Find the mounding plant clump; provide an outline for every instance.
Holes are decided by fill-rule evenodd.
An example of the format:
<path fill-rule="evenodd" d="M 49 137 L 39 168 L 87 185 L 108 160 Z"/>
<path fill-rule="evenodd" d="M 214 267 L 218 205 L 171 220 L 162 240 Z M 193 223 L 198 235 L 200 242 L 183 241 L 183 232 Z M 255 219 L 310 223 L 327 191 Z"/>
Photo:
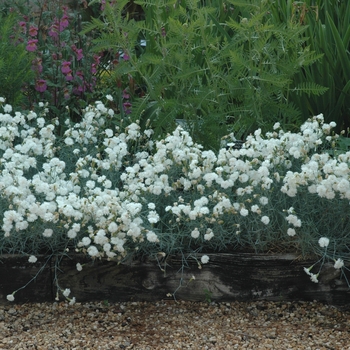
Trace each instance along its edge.
<path fill-rule="evenodd" d="M 193 142 L 188 132 L 179 126 L 163 140 L 152 139 L 152 129 L 142 131 L 137 123 L 126 124 L 113 122 L 113 97 L 108 95 L 105 103 L 98 101 L 86 108 L 79 123 L 73 123 L 67 120 L 63 137 L 57 137 L 55 131 L 59 124 L 58 120 L 47 120 L 45 103 L 41 103 L 38 110 L 27 113 L 13 112 L 11 106 L 1 99 L 2 109 L 0 116 L 0 180 L 1 222 L 0 253 L 28 255 L 28 261 L 35 263 L 39 254 L 47 256 L 67 256 L 81 252 L 95 260 L 104 258 L 120 263 L 144 256 L 156 258 L 179 254 L 197 259 L 199 266 L 209 263 L 208 252 L 233 251 L 247 248 L 259 252 L 277 251 L 297 252 L 305 256 L 319 257 L 319 271 L 314 271 L 313 266 L 304 269 L 315 283 L 325 262 L 332 262 L 334 268 L 344 271 L 349 260 L 348 246 L 350 189 L 348 180 L 350 152 L 341 151 L 338 146 L 343 137 L 333 133 L 334 123 L 325 124 L 322 115 L 315 116 L 303 124 L 298 133 L 283 131 L 277 122 L 272 131 L 263 136 L 259 129 L 248 137 L 240 150 L 235 147 L 236 140 L 232 134 L 223 138 L 223 147 L 215 152 Z M 57 291 L 73 302 L 65 288 L 61 288 L 56 280 Z M 14 300 L 15 290 L 7 299 Z M 83 269 L 82 264 L 77 263 L 77 270 Z"/>

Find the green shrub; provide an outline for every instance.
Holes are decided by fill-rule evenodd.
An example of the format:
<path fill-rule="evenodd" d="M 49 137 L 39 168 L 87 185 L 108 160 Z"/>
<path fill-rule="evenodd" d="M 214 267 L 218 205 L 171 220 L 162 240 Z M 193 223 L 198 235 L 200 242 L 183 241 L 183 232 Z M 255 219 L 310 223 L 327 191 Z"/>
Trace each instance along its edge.
<path fill-rule="evenodd" d="M 17 22 L 17 16 L 13 13 L 6 15 L 0 13 L 0 82 L 0 96 L 5 97 L 8 103 L 14 105 L 20 105 L 23 100 L 23 95 L 21 91 L 21 88 L 32 79 L 33 75 L 31 68 L 32 55 L 26 51 L 25 44 L 20 42 L 18 37 L 15 33 L 14 28 Z"/>
<path fill-rule="evenodd" d="M 305 121 L 311 115 L 323 113 L 327 122 L 334 121 L 339 125 L 337 131 L 350 127 L 350 55 L 349 51 L 350 45 L 350 2 L 333 0 L 322 1 L 318 0 L 307 0 L 300 2 L 280 0 L 274 2 L 273 11 L 284 22 L 297 23 L 305 28 L 305 43 L 311 50 L 323 55 L 321 59 L 311 66 L 305 67 L 295 77 L 295 83 L 302 83 L 312 81 L 329 89 L 322 96 L 312 95 L 291 95 L 291 99 L 302 113 L 302 117 Z"/>
<path fill-rule="evenodd" d="M 137 21 L 130 19 L 123 9 L 128 1 L 120 1 L 112 6 L 107 3 L 102 19 L 93 19 L 91 23 L 84 27 L 83 34 L 96 30 L 101 34 L 94 40 L 96 51 L 108 50 L 117 56 L 118 64 L 113 65 L 111 72 L 111 84 L 125 86 L 129 85 L 130 92 L 134 97 L 132 104 L 132 118 L 141 120 L 141 126 L 150 121 L 156 135 L 162 135 L 170 131 L 179 119 L 188 128 L 195 140 L 210 148 L 218 148 L 221 137 L 231 131 L 235 132 L 237 137 L 244 137 L 260 126 L 266 131 L 277 121 L 282 121 L 287 128 L 297 128 L 300 123 L 301 112 L 289 99 L 291 91 L 312 94 L 320 94 L 326 90 L 310 81 L 299 84 L 293 84 L 294 76 L 321 57 L 305 47 L 304 27 L 288 23 L 282 24 L 269 11 L 272 2 L 251 1 L 239 2 L 231 0 L 227 2 L 218 1 L 207 4 L 198 0 L 188 1 L 141 0 L 137 2 L 144 10 L 144 20 Z M 137 91 L 142 91 L 142 97 L 138 96 Z M 143 39 L 146 45 L 140 45 Z"/>

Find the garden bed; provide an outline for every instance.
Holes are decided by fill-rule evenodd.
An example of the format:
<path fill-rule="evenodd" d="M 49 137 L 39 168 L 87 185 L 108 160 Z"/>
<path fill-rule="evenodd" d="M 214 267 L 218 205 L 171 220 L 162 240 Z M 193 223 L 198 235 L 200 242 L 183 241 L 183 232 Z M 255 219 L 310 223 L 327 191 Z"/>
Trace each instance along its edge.
<path fill-rule="evenodd" d="M 124 264 L 103 260 L 92 261 L 81 256 L 76 259 L 65 258 L 60 263 L 60 271 L 57 276 L 60 288 L 70 288 L 71 294 L 78 302 L 98 300 L 104 300 L 112 302 L 123 301 L 151 301 L 175 298 L 179 300 L 198 301 L 217 301 L 288 300 L 292 301 L 301 300 L 310 301 L 315 300 L 337 305 L 342 305 L 348 303 L 349 289 L 344 276 L 340 276 L 340 270 L 335 270 L 332 265 L 324 265 L 319 276 L 319 283 L 312 283 L 303 268 L 311 266 L 315 260 L 304 260 L 293 254 L 287 254 L 224 253 L 220 254 L 209 254 L 210 262 L 199 269 L 195 259 L 188 259 L 185 266 L 181 257 L 174 257 L 167 259 L 166 271 L 161 271 L 165 264 L 154 261 L 135 261 L 129 264 Z M 0 262 L 0 303 L 8 303 L 6 296 L 27 284 L 41 269 L 47 258 L 39 255 L 37 263 L 29 263 L 27 258 L 22 256 L 2 255 Z M 32 282 L 25 288 L 18 291 L 15 299 L 17 303 L 54 301 L 56 296 L 54 258 L 52 258 Z M 76 268 L 76 262 L 83 264 L 83 269 L 79 272 Z"/>

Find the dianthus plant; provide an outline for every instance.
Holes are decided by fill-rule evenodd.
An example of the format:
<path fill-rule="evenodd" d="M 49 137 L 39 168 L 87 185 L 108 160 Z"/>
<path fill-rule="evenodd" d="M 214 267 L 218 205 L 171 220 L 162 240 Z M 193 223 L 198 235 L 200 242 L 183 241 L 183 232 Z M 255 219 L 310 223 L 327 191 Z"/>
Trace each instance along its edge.
<path fill-rule="evenodd" d="M 194 143 L 188 133 L 179 127 L 165 138 L 157 141 L 152 139 L 152 130 L 142 131 L 137 123 L 117 126 L 108 122 L 115 112 L 107 106 L 113 97 L 109 96 L 106 104 L 100 101 L 85 109 L 80 123 L 72 124 L 67 120 L 67 129 L 62 139 L 55 136 L 56 123 L 45 120 L 46 106 L 41 102 L 41 110 L 24 114 L 16 112 L 2 98 L 3 112 L 0 116 L 0 178 L 1 224 L 0 251 L 26 254 L 32 262 L 37 254 L 67 254 L 71 251 L 83 252 L 94 259 L 105 258 L 121 262 L 130 257 L 144 255 L 151 257 L 173 254 L 189 254 L 230 251 L 246 248 L 264 252 L 270 250 L 300 253 L 320 257 L 322 264 L 327 258 L 335 262 L 334 267 L 343 269 L 348 261 L 349 203 L 350 196 L 349 171 L 350 152 L 337 152 L 338 135 L 332 134 L 333 123 L 325 124 L 322 115 L 316 116 L 302 125 L 298 133 L 284 132 L 277 123 L 274 130 L 264 135 L 258 130 L 248 138 L 241 149 L 236 149 L 234 135 L 225 137 L 226 145 L 215 154 Z M 306 269 L 315 283 L 318 275 Z M 208 262 L 207 256 L 198 263 Z"/>

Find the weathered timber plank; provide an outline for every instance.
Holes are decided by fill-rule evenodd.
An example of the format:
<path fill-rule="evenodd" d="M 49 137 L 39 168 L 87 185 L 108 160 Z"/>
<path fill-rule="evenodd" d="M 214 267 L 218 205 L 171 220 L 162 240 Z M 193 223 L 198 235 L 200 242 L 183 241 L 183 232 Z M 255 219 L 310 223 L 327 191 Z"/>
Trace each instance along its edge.
<path fill-rule="evenodd" d="M 52 300 L 52 279 L 50 267 L 50 262 L 47 257 L 39 256 L 36 263 L 28 263 L 28 257 L 13 255 L 0 255 L 0 303 L 6 302 L 6 296 L 11 293 L 24 286 L 29 282 L 37 275 L 37 277 L 23 289 L 19 290 L 15 295 L 15 300 L 21 302 L 38 302 Z M 38 272 L 42 269 L 41 273 Z"/>
<path fill-rule="evenodd" d="M 67 258 L 62 260 L 58 277 L 61 288 L 70 288 L 72 296 L 76 297 L 77 301 L 106 300 L 111 302 L 136 300 L 152 301 L 169 298 L 175 293 L 175 297 L 180 300 L 202 301 L 209 298 L 214 301 L 231 301 L 235 300 L 244 301 L 265 299 L 270 300 L 317 300 L 337 305 L 347 304 L 350 300 L 349 289 L 344 277 L 339 276 L 331 264 L 324 267 L 319 277 L 320 283 L 312 283 L 302 268 L 312 266 L 315 260 L 298 260 L 296 255 L 292 254 L 275 255 L 267 254 L 235 253 L 237 254 L 209 254 L 210 262 L 199 269 L 197 262 L 193 259 L 188 259 L 184 266 L 181 257 L 171 257 L 160 265 L 156 261 L 134 262 L 128 265 L 105 261 L 93 261 L 83 258 L 71 260 Z M 36 285 L 21 291 L 21 295 L 28 300 L 33 297 L 33 301 L 38 301 L 39 297 L 48 300 L 52 300 L 52 293 L 51 289 L 53 274 L 50 269 L 44 269 L 46 276 L 41 279 L 37 278 Z M 23 278 L 23 286 L 30 278 L 24 276 L 28 268 L 32 276 L 34 272 L 32 264 L 25 263 L 22 267 L 19 260 L 14 267 L 7 267 L 7 273 L 16 272 L 16 288 L 21 285 L 19 279 Z M 0 295 L 2 302 L 8 293 L 12 292 L 9 281 L 5 284 L 0 281 Z M 76 262 L 84 263 L 83 271 L 78 272 L 76 268 Z M 0 263 L 0 279 L 4 276 Z M 40 287 L 41 291 L 34 291 L 35 287 Z M 20 301 L 16 293 L 16 301 Z M 201 255 L 196 255 L 199 261 Z M 318 271 L 316 265 L 314 271 Z M 163 272 L 160 267 L 165 268 Z"/>

